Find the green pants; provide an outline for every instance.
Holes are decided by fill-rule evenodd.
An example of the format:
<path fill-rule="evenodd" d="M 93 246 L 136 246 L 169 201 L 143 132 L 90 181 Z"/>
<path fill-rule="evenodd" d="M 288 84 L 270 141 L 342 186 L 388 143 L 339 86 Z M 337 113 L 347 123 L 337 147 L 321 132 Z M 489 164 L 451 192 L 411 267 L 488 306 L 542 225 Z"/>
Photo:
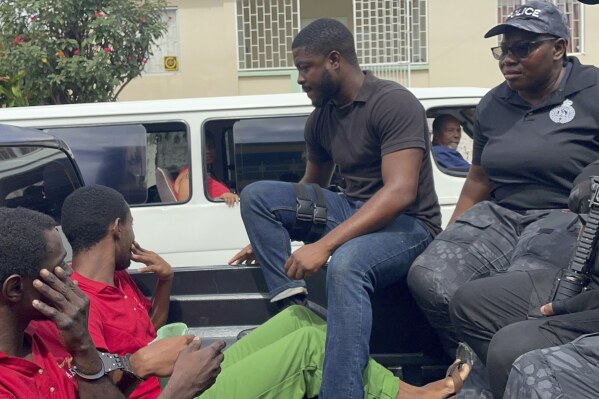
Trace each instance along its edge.
<path fill-rule="evenodd" d="M 241 399 L 270 398 L 301 399 L 305 397 L 311 398 L 318 395 L 321 383 L 326 329 L 326 323 L 309 310 L 301 306 L 292 306 L 283 311 L 256 329 L 226 350 L 220 373 L 214 385 L 200 396 L 201 399 Z M 371 359 L 364 372 L 365 398 L 396 399 L 399 388 L 399 379 L 388 370 Z"/>

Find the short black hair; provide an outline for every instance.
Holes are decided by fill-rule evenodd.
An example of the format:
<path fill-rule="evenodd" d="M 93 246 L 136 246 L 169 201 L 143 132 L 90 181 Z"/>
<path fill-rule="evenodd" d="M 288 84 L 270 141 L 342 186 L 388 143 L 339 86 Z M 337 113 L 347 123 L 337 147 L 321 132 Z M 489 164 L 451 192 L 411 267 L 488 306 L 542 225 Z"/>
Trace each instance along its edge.
<path fill-rule="evenodd" d="M 432 126 L 433 130 L 433 134 L 438 133 L 439 133 L 443 125 L 447 120 L 452 119 L 457 121 L 460 122 L 459 119 L 454 116 L 450 114 L 441 114 L 434 119 Z"/>
<path fill-rule="evenodd" d="M 111 224 L 118 218 L 125 222 L 129 214 L 129 208 L 123 196 L 114 189 L 99 185 L 93 185 L 80 188 L 73 192 L 65 199 L 62 209 L 62 229 L 72 248 L 75 255 L 92 247 L 104 238 Z"/>
<path fill-rule="evenodd" d="M 56 227 L 56 222 L 49 216 L 39 212 L 24 208 L 9 208 L 1 207 L 0 212 L 0 219 L 2 223 L 0 230 L 0 285 L 11 275 L 16 274 L 26 277 L 38 277 L 41 266 L 48 255 L 48 250 L 46 233 Z"/>
<path fill-rule="evenodd" d="M 301 30 L 292 42 L 292 49 L 304 47 L 305 51 L 310 54 L 326 56 L 332 51 L 338 51 L 351 65 L 358 66 L 358 62 L 355 48 L 353 35 L 347 27 L 337 20 L 328 18 L 322 18 L 314 21 Z"/>

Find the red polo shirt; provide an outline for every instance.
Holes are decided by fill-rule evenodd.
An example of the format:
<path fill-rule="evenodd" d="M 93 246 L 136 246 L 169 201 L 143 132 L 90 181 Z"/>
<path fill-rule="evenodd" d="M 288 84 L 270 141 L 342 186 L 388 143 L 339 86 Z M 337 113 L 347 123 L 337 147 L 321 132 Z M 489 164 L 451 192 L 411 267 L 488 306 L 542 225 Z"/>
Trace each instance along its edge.
<path fill-rule="evenodd" d="M 208 192 L 209 196 L 213 199 L 220 198 L 223 194 L 231 192 L 230 191 L 230 190 L 226 185 L 211 177 L 208 177 Z"/>
<path fill-rule="evenodd" d="M 32 353 L 32 361 L 0 353 L 0 398 L 35 399 L 41 398 L 58 399 L 73 399 L 78 398 L 76 391 L 76 380 L 69 371 L 72 358 L 64 349 L 62 359 L 57 360 L 57 356 L 46 346 L 44 337 L 29 328 L 25 331 L 26 339 L 31 343 Z"/>
<path fill-rule="evenodd" d="M 151 303 L 141 292 L 126 271 L 116 271 L 114 277 L 115 287 L 88 279 L 74 272 L 70 279 L 78 281 L 79 288 L 90 297 L 90 309 L 88 323 L 89 331 L 96 347 L 101 350 L 122 355 L 135 352 L 149 343 L 156 338 L 156 332 L 149 316 Z M 146 381 L 141 383 L 138 387 L 128 398 L 133 399 L 141 398 L 148 399 L 156 398 L 161 392 L 157 377 L 151 377 Z"/>

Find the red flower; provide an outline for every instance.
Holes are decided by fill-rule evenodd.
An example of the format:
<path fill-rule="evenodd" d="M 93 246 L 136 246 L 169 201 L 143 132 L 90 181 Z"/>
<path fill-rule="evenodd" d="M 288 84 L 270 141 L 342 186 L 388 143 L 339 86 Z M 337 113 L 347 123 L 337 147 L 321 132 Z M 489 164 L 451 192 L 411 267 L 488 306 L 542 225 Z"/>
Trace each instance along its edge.
<path fill-rule="evenodd" d="M 145 18 L 141 17 L 143 18 L 140 18 L 140 22 L 143 23 L 145 23 Z"/>
<path fill-rule="evenodd" d="M 73 55 L 79 55 L 79 49 L 78 51 L 77 49 L 73 51 Z"/>
<path fill-rule="evenodd" d="M 104 14 L 100 12 L 96 12 L 95 15 L 97 17 L 103 17 L 104 15 Z"/>
<path fill-rule="evenodd" d="M 147 64 L 148 60 L 144 58 L 142 61 L 142 62 L 144 65 Z"/>
<path fill-rule="evenodd" d="M 25 41 L 24 38 L 19 35 L 13 40 L 13 44 L 16 45 L 18 45 L 24 42 Z"/>
<path fill-rule="evenodd" d="M 103 51 L 108 54 L 110 54 L 112 50 L 108 47 L 104 47 L 106 48 L 103 48 Z"/>
<path fill-rule="evenodd" d="M 33 23 L 34 22 L 37 20 L 36 16 L 31 16 L 30 19 Z"/>

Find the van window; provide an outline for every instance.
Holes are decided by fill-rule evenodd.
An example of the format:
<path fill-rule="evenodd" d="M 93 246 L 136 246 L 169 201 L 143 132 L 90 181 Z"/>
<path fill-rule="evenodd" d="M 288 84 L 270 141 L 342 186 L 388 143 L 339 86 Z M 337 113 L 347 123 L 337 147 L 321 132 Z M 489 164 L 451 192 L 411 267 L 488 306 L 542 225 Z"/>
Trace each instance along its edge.
<path fill-rule="evenodd" d="M 204 151 L 210 140 L 206 137 L 214 137 L 215 147 L 215 155 L 211 165 L 206 167 L 205 172 L 226 185 L 232 191 L 240 193 L 244 187 L 253 182 L 261 180 L 269 180 L 295 182 L 299 181 L 304 173 L 306 163 L 305 144 L 303 137 L 304 127 L 308 115 L 303 116 L 277 117 L 208 121 L 204 127 Z"/>
<path fill-rule="evenodd" d="M 440 171 L 449 175 L 466 177 L 472 159 L 474 115 L 475 111 L 475 106 L 469 106 L 467 107 L 438 107 L 427 110 L 427 116 L 433 149 L 432 150 L 433 158 Z M 461 137 L 458 138 L 455 134 L 456 129 L 461 130 Z"/>
<path fill-rule="evenodd" d="M 62 139 L 68 144 L 78 161 L 86 185 L 99 184 L 113 188 L 121 193 L 129 205 L 137 205 L 171 203 L 178 203 L 172 185 L 178 174 L 189 162 L 189 146 L 187 125 L 180 122 L 158 122 L 153 123 L 88 126 L 46 129 L 45 131 Z"/>
<path fill-rule="evenodd" d="M 144 124 L 147 134 L 147 146 L 146 157 L 148 189 L 148 198 L 147 203 L 177 203 L 179 199 L 176 192 L 173 188 L 174 183 L 180 172 L 190 165 L 190 149 L 188 129 L 186 124 L 179 122 L 164 123 Z"/>
<path fill-rule="evenodd" d="M 299 181 L 304 174 L 306 163 L 306 149 L 303 134 L 307 116 L 297 117 L 269 118 L 240 120 L 233 125 L 233 133 L 235 160 L 236 182 L 240 190 L 252 182 L 260 180 L 273 180 L 295 182 Z"/>
<path fill-rule="evenodd" d="M 65 198 L 80 186 L 77 174 L 73 167 L 72 163 L 65 153 L 55 148 L 32 146 L 25 147 L 0 147 L 0 206 L 11 207 L 23 207 L 35 210 L 52 216 L 60 224 L 61 209 Z"/>

